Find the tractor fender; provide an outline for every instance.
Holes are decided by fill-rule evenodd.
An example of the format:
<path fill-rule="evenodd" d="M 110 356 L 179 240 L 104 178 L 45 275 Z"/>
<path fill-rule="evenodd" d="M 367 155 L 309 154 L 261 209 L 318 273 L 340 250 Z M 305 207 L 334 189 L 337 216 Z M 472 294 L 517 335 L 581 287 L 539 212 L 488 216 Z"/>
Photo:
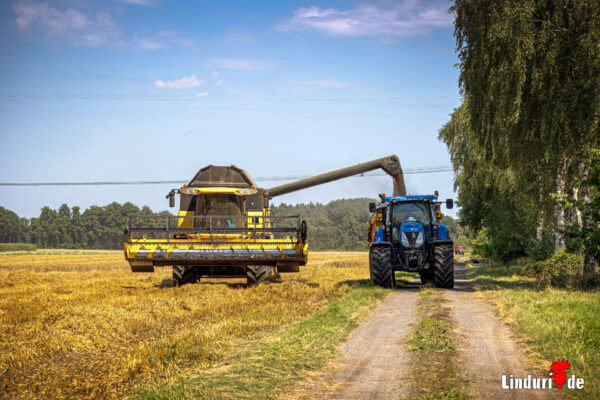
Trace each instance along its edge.
<path fill-rule="evenodd" d="M 443 223 L 439 225 L 438 234 L 439 239 L 442 240 L 448 240 L 448 234 L 446 226 Z"/>
<path fill-rule="evenodd" d="M 370 248 L 379 247 L 392 247 L 392 243 L 388 241 L 379 241 L 375 242 L 376 241 L 372 242 L 371 241 Z"/>

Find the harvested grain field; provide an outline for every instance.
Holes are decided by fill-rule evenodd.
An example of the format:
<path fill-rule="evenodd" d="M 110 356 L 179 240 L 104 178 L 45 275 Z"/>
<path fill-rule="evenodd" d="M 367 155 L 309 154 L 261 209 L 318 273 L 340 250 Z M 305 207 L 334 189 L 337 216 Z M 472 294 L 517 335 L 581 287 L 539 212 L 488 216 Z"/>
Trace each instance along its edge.
<path fill-rule="evenodd" d="M 322 308 L 333 300 L 342 296 L 368 278 L 367 253 L 313 253 L 307 266 L 298 274 L 284 274 L 281 283 L 268 283 L 247 289 L 244 280 L 203 280 L 202 284 L 173 288 L 170 268 L 160 269 L 155 274 L 132 274 L 121 252 L 101 254 L 50 254 L 0 255 L 0 389 L 7 398 L 114 398 L 128 393 L 140 386 L 174 381 L 188 370 L 197 370 L 216 365 L 235 349 L 251 341 L 259 341 L 278 328 L 298 321 Z"/>

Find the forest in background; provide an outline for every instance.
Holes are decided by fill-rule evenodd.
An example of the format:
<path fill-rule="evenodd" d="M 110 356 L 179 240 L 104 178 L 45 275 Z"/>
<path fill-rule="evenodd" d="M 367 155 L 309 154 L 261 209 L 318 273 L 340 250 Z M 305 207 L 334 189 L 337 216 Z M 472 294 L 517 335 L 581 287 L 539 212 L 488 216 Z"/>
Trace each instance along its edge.
<path fill-rule="evenodd" d="M 64 204 L 56 210 L 49 207 L 43 207 L 38 217 L 29 219 L 20 217 L 12 211 L 0 207 L 0 243 L 30 243 L 39 248 L 92 249 L 120 249 L 122 234 L 127 222 L 127 216 L 142 215 L 169 215 L 169 211 L 154 212 L 147 206 L 139 207 L 131 203 L 120 204 L 115 202 L 104 206 L 92 206 L 82 212 L 78 206 L 70 207 Z M 368 203 L 376 200 L 365 198 L 343 199 L 332 201 L 326 204 L 314 203 L 291 205 L 283 203 L 271 208 L 273 215 L 299 215 L 308 223 L 309 245 L 311 250 L 329 250 L 356 251 L 367 250 L 366 222 L 369 215 Z M 462 229 L 456 221 L 445 215 L 443 222 L 447 225 L 450 235 L 455 238 L 462 235 Z"/>

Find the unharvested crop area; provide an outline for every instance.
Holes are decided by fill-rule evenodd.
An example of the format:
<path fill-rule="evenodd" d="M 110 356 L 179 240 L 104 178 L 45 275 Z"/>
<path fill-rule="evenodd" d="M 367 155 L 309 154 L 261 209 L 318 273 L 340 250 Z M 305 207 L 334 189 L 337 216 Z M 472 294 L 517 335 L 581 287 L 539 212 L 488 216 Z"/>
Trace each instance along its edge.
<path fill-rule="evenodd" d="M 298 274 L 285 274 L 281 283 L 268 283 L 247 289 L 243 280 L 207 280 L 200 284 L 175 288 L 171 287 L 169 267 L 152 274 L 133 274 L 120 252 L 101 254 L 50 254 L 0 255 L 0 389 L 7 398 L 111 398 L 134 392 L 137 387 L 147 387 L 176 381 L 188 374 L 219 366 L 230 353 L 253 342 L 259 342 L 279 328 L 301 320 L 368 280 L 367 257 L 365 253 L 313 253 L 307 266 Z"/>

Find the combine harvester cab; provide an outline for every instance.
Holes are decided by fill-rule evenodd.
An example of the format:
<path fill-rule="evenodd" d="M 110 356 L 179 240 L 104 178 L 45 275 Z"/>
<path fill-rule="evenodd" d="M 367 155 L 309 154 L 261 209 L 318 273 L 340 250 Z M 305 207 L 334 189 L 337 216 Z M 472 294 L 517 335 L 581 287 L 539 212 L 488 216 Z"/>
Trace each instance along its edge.
<path fill-rule="evenodd" d="M 279 272 L 299 272 L 299 265 L 305 265 L 307 260 L 307 224 L 297 216 L 272 216 L 262 189 L 258 189 L 250 176 L 243 170 L 234 166 L 222 167 L 210 165 L 200 170 L 190 182 L 178 190 L 173 190 L 167 195 L 173 207 L 175 194 L 180 194 L 180 210 L 177 216 L 130 216 L 124 235 L 124 252 L 133 272 L 153 272 L 155 266 L 173 266 L 174 285 L 197 282 L 201 277 L 246 277 L 249 284 L 254 284 L 269 278 L 276 277 Z"/>

